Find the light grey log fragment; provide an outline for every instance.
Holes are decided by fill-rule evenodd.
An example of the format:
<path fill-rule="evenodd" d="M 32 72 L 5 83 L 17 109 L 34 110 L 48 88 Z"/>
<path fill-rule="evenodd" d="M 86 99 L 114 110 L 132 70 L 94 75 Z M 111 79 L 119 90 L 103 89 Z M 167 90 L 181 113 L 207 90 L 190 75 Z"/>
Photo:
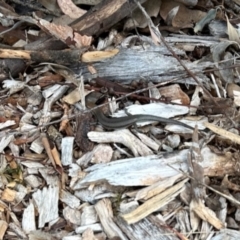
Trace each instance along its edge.
<path fill-rule="evenodd" d="M 36 204 L 38 209 L 39 217 L 38 227 L 40 228 L 44 227 L 45 223 L 47 223 L 59 217 L 58 214 L 58 209 L 59 191 L 59 187 L 57 186 L 52 187 L 52 186 L 47 187 L 49 188 L 45 187 L 41 190 L 39 190 L 33 194 L 33 198 Z"/>
<path fill-rule="evenodd" d="M 30 233 L 31 231 L 35 231 L 36 229 L 35 217 L 34 206 L 32 202 L 30 202 L 28 206 L 24 209 L 22 221 L 22 225 L 23 229 L 26 233 Z"/>
<path fill-rule="evenodd" d="M 129 83 L 135 80 L 144 79 L 148 81 L 159 82 L 169 80 L 181 76 L 179 83 L 180 82 L 197 85 L 195 81 L 187 76 L 187 78 L 183 78 L 181 74 L 186 74 L 185 70 L 181 67 L 178 61 L 167 52 L 165 47 L 161 46 L 154 46 L 144 50 L 142 48 L 138 49 L 127 49 L 121 48 L 118 54 L 112 58 L 106 60 L 102 62 L 92 63 L 92 65 L 97 72 L 97 75 L 91 74 L 88 70 L 88 64 L 83 64 L 76 70 L 76 74 L 82 71 L 84 79 L 91 79 L 97 76 L 101 77 L 105 78 L 109 80 L 115 80 L 119 81 L 123 83 Z M 203 74 L 198 73 L 202 71 L 207 67 L 209 67 L 214 64 L 209 62 L 207 63 L 192 63 L 188 61 L 184 61 L 187 67 L 193 71 L 200 82 L 207 82 L 208 78 Z M 176 51 L 180 51 L 175 49 L 174 49 Z"/>
<path fill-rule="evenodd" d="M 78 181 L 74 187 L 74 189 L 79 189 L 90 184 L 105 180 L 110 184 L 116 186 L 146 186 L 154 184 L 155 182 L 179 175 L 183 175 L 183 173 L 188 171 L 187 157 L 189 152 L 190 151 L 186 149 L 172 154 L 161 156 L 155 155 L 143 157 L 120 160 L 106 164 L 97 164 L 85 170 L 89 172 L 84 179 Z M 208 147 L 204 147 L 201 152 L 203 159 L 202 165 L 204 169 L 204 174 L 207 175 L 214 176 L 231 173 L 234 171 L 234 166 L 226 160 L 226 156 L 219 156 L 211 151 Z M 222 166 L 226 166 L 223 170 Z"/>
<path fill-rule="evenodd" d="M 146 186 L 154 184 L 155 182 L 175 175 L 176 174 L 180 174 L 175 170 L 165 165 L 165 161 L 172 165 L 171 162 L 176 162 L 173 167 L 182 171 L 186 170 L 186 162 L 188 150 L 182 150 L 178 154 L 168 158 L 164 158 L 161 156 L 154 155 L 143 157 L 120 160 L 106 164 L 98 164 L 86 169 L 87 173 L 89 171 L 88 175 L 84 179 L 79 181 L 74 188 L 77 189 L 81 187 L 100 180 L 105 180 L 109 182 L 109 184 L 117 186 Z M 182 164 L 180 168 L 177 161 L 183 163 L 185 160 L 185 165 Z"/>
<path fill-rule="evenodd" d="M 63 166 L 67 166 L 71 164 L 72 164 L 73 148 L 74 137 L 64 137 L 62 140 L 61 148 L 62 150 L 62 154 L 61 161 Z"/>

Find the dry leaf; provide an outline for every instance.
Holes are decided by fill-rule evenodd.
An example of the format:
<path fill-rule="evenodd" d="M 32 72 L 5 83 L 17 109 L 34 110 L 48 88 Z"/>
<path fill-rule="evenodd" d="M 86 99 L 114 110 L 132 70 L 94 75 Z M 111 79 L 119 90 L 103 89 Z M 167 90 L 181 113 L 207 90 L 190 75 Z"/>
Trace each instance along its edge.
<path fill-rule="evenodd" d="M 57 0 L 58 4 L 60 8 L 63 12 L 64 13 L 73 19 L 76 19 L 80 17 L 84 14 L 86 13 L 86 11 L 79 8 L 70 0 Z"/>
<path fill-rule="evenodd" d="M 50 23 L 47 21 L 43 19 L 42 19 L 40 20 L 39 21 L 39 27 L 43 28 L 42 29 L 46 30 L 52 35 L 64 42 L 69 46 L 72 47 L 81 48 L 85 46 L 90 46 L 92 39 L 92 37 L 87 36 L 83 36 L 75 32 L 74 32 L 72 28 L 68 26 L 64 26 L 53 24 L 55 23 Z"/>
<path fill-rule="evenodd" d="M 124 26 L 124 29 L 131 29 L 135 27 L 143 28 L 147 27 L 148 23 L 142 12 L 138 7 L 133 13 L 131 18 L 127 20 Z M 161 1 L 157 0 L 149 0 L 144 3 L 143 2 L 143 7 L 150 17 L 157 17 L 158 14 L 160 9 Z"/>
<path fill-rule="evenodd" d="M 171 102 L 180 103 L 184 105 L 188 105 L 190 104 L 190 100 L 188 95 L 185 92 L 184 93 L 179 85 L 180 84 L 174 84 L 172 85 L 160 88 L 159 91 L 161 95 L 162 97 L 163 95 L 166 99 L 170 99 Z"/>
<path fill-rule="evenodd" d="M 175 27 L 180 28 L 193 27 L 193 23 L 195 23 L 201 20 L 206 14 L 207 13 L 197 10 L 193 10 L 188 8 L 184 5 L 178 2 L 166 0 L 163 0 L 162 3 L 160 10 L 160 14 L 163 19 L 166 20 L 169 14 L 172 9 L 179 6 L 179 9 L 176 14 L 175 17 L 172 17 L 172 26 Z"/>

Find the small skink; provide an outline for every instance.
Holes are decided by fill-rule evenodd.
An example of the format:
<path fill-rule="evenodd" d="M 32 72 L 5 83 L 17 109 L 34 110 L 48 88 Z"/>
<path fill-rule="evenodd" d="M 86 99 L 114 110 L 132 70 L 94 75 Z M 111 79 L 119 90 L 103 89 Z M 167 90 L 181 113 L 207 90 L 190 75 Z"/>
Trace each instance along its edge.
<path fill-rule="evenodd" d="M 152 115 L 146 115 L 142 114 L 132 115 L 116 118 L 112 118 L 108 117 L 104 114 L 100 108 L 93 110 L 93 113 L 97 119 L 100 124 L 105 128 L 110 130 L 126 128 L 138 122 L 150 121 L 154 121 L 167 124 L 171 124 L 178 125 L 194 130 L 194 128 L 186 124 L 176 120 L 160 117 Z M 92 97 L 93 96 L 87 96 L 86 99 L 87 106 L 90 106 L 89 102 Z M 92 100 L 91 103 L 91 107 L 95 106 L 92 103 Z M 88 94 L 91 95 L 91 94 L 92 93 Z"/>
<path fill-rule="evenodd" d="M 154 121 L 162 123 L 169 124 L 179 125 L 193 130 L 194 128 L 186 124 L 176 120 L 170 119 L 165 118 L 152 115 L 141 115 L 143 114 L 132 115 L 116 118 L 111 118 L 106 116 L 100 109 L 97 109 L 93 111 L 93 112 L 99 123 L 105 128 L 110 130 L 126 128 L 138 122 L 150 121 Z"/>

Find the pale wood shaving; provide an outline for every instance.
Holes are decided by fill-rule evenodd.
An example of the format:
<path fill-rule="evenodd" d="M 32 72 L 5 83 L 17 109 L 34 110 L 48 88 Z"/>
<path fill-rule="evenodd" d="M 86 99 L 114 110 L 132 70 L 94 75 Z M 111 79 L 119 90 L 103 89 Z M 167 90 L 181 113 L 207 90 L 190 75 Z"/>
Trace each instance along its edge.
<path fill-rule="evenodd" d="M 94 206 L 85 206 L 84 208 L 83 206 L 81 218 L 82 224 L 84 226 L 85 226 L 97 223 L 98 221 L 99 220 L 95 209 Z"/>
<path fill-rule="evenodd" d="M 75 225 L 81 225 L 81 212 L 75 209 L 71 208 L 68 206 L 63 209 L 63 215 L 66 220 L 71 223 Z"/>
<path fill-rule="evenodd" d="M 77 227 L 75 230 L 76 233 L 81 234 L 87 229 L 89 228 L 93 230 L 95 232 L 99 232 L 103 230 L 102 225 L 98 223 L 94 224 L 92 224 L 90 225 Z"/>
<path fill-rule="evenodd" d="M 41 228 L 47 223 L 58 218 L 58 206 L 59 192 L 59 188 L 58 186 L 54 186 L 54 187 L 49 186 L 48 188 L 46 187 L 45 187 L 41 190 L 39 190 L 34 193 L 33 194 L 33 198 L 35 202 L 38 209 L 39 216 L 38 227 Z"/>
<path fill-rule="evenodd" d="M 112 237 L 118 236 L 123 240 L 127 240 L 127 239 L 119 228 L 115 223 L 113 220 L 113 214 L 110 200 L 108 199 L 103 199 L 99 201 L 97 202 L 99 203 L 95 204 L 95 208 L 98 215 L 101 223 L 106 234 L 109 238 L 114 238 Z"/>
<path fill-rule="evenodd" d="M 62 151 L 61 160 L 63 166 L 67 166 L 71 164 L 72 162 L 72 157 L 71 157 L 73 154 L 73 149 L 74 137 L 66 137 L 62 139 L 62 149 L 61 147 Z"/>
<path fill-rule="evenodd" d="M 187 179 L 186 179 L 182 181 L 164 191 L 163 193 L 159 194 L 148 200 L 136 209 L 130 213 L 122 215 L 125 221 L 129 224 L 135 223 L 139 221 L 158 209 L 170 202 L 184 189 L 184 184 L 189 180 Z"/>
<path fill-rule="evenodd" d="M 201 201 L 192 200 L 191 205 L 190 203 L 191 210 L 195 212 L 199 217 L 205 221 L 209 222 L 209 223 L 215 227 L 215 228 L 220 229 L 225 227 L 224 223 L 219 220 L 216 216 L 216 215 L 211 209 L 206 207 Z"/>
<path fill-rule="evenodd" d="M 0 239 L 3 239 L 3 235 L 4 236 L 6 231 L 8 227 L 8 223 L 6 221 L 2 220 L 0 220 Z"/>
<path fill-rule="evenodd" d="M 36 230 L 35 213 L 34 206 L 32 202 L 30 202 L 28 206 L 24 209 L 23 216 L 22 226 L 24 231 L 24 232 L 29 233 Z"/>
<path fill-rule="evenodd" d="M 100 143 L 112 143 L 110 142 L 120 143 L 124 145 L 129 148 L 132 152 L 134 156 L 144 156 L 151 155 L 152 151 L 144 144 L 137 138 L 127 129 L 122 129 L 124 130 L 119 130 L 112 132 L 89 132 L 88 135 L 89 139 L 92 141 Z"/>
<path fill-rule="evenodd" d="M 69 207 L 74 208 L 78 208 L 80 205 L 80 201 L 77 197 L 73 195 L 69 192 L 64 190 L 61 190 L 60 195 L 60 200 L 69 206 Z"/>
<path fill-rule="evenodd" d="M 135 200 L 139 200 L 142 199 L 146 200 L 162 192 L 167 188 L 173 185 L 180 177 L 180 175 L 178 175 L 167 179 L 163 180 L 160 181 L 155 183 L 148 187 L 142 189 L 138 191 L 136 195 Z"/>

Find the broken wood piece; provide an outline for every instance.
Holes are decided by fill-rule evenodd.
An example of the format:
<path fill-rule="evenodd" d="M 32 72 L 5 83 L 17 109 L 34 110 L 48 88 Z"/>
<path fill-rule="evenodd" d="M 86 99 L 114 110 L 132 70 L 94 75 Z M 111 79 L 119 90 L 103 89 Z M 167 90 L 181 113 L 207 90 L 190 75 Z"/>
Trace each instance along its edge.
<path fill-rule="evenodd" d="M 95 204 L 95 208 L 98 215 L 101 223 L 105 232 L 109 238 L 112 238 L 118 236 L 123 240 L 127 240 L 126 236 L 123 233 L 113 220 L 113 212 L 111 204 L 111 201 L 108 199 L 106 198 L 99 201 Z"/>
<path fill-rule="evenodd" d="M 29 204 L 26 208 L 25 207 L 23 214 L 22 227 L 25 233 L 30 233 L 31 231 L 35 231 L 36 229 L 35 214 L 34 205 L 31 200 Z"/>
<path fill-rule="evenodd" d="M 92 62 L 96 62 L 111 58 L 116 55 L 119 51 L 118 49 L 114 49 L 106 51 L 95 51 L 83 53 L 87 50 L 85 49 L 79 50 L 59 50 L 53 51 L 55 50 L 36 51 L 20 50 L 4 49 L 0 49 L 0 58 L 25 59 L 30 60 L 36 63 L 44 63 L 42 62 L 56 63 L 62 65 L 70 66 L 74 66 L 81 61 L 87 63 Z"/>
<path fill-rule="evenodd" d="M 131 14 L 132 11 L 136 8 L 136 4 L 132 1 L 124 0 L 117 0 L 119 1 L 111 0 L 106 0 L 101 2 L 90 10 L 85 14 L 78 19 L 77 19 L 69 25 L 76 31 L 79 32 L 83 35 L 89 35 L 87 36 L 98 35 L 104 32 L 112 27 L 116 23 L 121 20 L 125 17 Z M 137 0 L 141 3 L 145 2 L 147 0 Z"/>
<path fill-rule="evenodd" d="M 132 224 L 137 222 L 146 217 L 150 214 L 164 206 L 173 200 L 180 192 L 184 190 L 184 185 L 188 180 L 187 178 L 167 189 L 163 192 L 153 197 L 145 202 L 136 209 L 129 213 L 122 215 L 123 219 L 129 224 Z"/>
<path fill-rule="evenodd" d="M 147 136 L 147 135 L 136 131 L 135 134 L 144 144 L 150 148 L 155 151 L 159 151 L 158 150 L 160 146 L 160 144 L 159 144 L 151 138 Z"/>
<path fill-rule="evenodd" d="M 225 228 L 225 226 L 223 222 L 219 219 L 217 217 L 214 211 L 204 205 L 201 201 L 193 200 L 192 200 L 190 204 L 190 207 L 191 211 L 195 212 L 201 219 L 209 223 L 215 227 L 216 229 L 220 229 Z"/>
<path fill-rule="evenodd" d="M 71 164 L 72 164 L 73 156 L 73 149 L 74 137 L 64 137 L 62 140 L 61 149 L 62 151 L 61 161 L 63 166 L 67 166 Z"/>
<path fill-rule="evenodd" d="M 66 206 L 65 208 L 64 206 L 63 213 L 64 219 L 68 222 L 78 226 L 81 225 L 81 212 L 79 210 L 72 208 L 68 206 Z"/>
<path fill-rule="evenodd" d="M 113 50 L 99 51 L 93 51 L 87 52 L 82 54 L 81 61 L 86 63 L 90 63 L 102 61 L 106 59 L 114 57 L 119 51 L 119 49 L 111 49 Z"/>
<path fill-rule="evenodd" d="M 129 239 L 145 239 L 150 240 L 154 239 L 158 240 L 162 239 L 166 239 L 166 237 L 172 240 L 175 240 L 184 239 L 181 234 L 181 238 L 177 237 L 177 233 L 175 232 L 170 228 L 162 221 L 157 217 L 150 216 L 136 223 L 128 225 L 120 216 L 116 218 L 116 222 L 121 228 L 123 232 L 127 235 Z"/>
<path fill-rule="evenodd" d="M 16 50 L 8 49 L 0 49 L 0 58 L 15 58 L 31 60 L 37 63 L 47 62 L 51 62 L 60 64 L 65 65 L 70 65 L 75 64 L 80 61 L 81 57 L 81 54 L 86 50 L 63 50 L 55 51 L 51 50 L 39 51 Z"/>
<path fill-rule="evenodd" d="M 123 130 L 118 130 L 111 132 L 100 132 L 92 131 L 88 133 L 88 137 L 91 141 L 101 143 L 109 143 L 113 142 L 116 143 L 120 143 L 124 145 L 129 148 L 132 152 L 134 156 L 145 156 L 153 154 L 153 152 L 135 136 L 127 129 L 121 129 Z"/>
<path fill-rule="evenodd" d="M 59 189 L 59 187 L 57 186 L 48 186 L 40 190 L 40 189 L 33 193 L 33 200 L 35 201 L 37 208 L 39 216 L 38 224 L 38 228 L 42 228 L 45 224 L 51 222 L 49 221 L 55 220 L 59 217 L 58 212 Z"/>
<path fill-rule="evenodd" d="M 184 176 L 184 173 L 188 171 L 187 158 L 189 151 L 190 150 L 186 149 L 177 152 L 176 154 L 165 155 L 163 156 L 155 155 L 136 158 L 131 158 L 108 163 L 106 164 L 97 164 L 86 169 L 87 175 L 76 183 L 73 189 L 78 189 L 89 186 L 90 184 L 98 182 L 105 181 L 114 186 L 150 186 L 158 181 L 167 179 L 174 176 Z M 201 151 L 203 158 L 202 166 L 204 167 L 204 176 L 222 176 L 226 174 L 231 174 L 235 173 L 235 163 L 229 160 L 230 158 L 229 154 L 223 155 L 218 155 L 212 152 L 208 147 L 204 147 Z"/>
<path fill-rule="evenodd" d="M 70 207 L 74 209 L 75 207 L 76 209 L 79 208 L 80 204 L 80 200 L 75 196 L 70 193 L 70 192 L 63 190 L 61 190 L 60 195 L 60 200 L 64 203 L 68 205 Z"/>
<path fill-rule="evenodd" d="M 216 125 L 209 123 L 205 122 L 205 126 L 211 130 L 212 131 L 234 142 L 235 143 L 240 144 L 240 139 L 239 135 L 233 133 L 222 128 L 216 126 Z"/>
<path fill-rule="evenodd" d="M 12 221 L 9 225 L 9 230 L 13 231 L 17 236 L 18 238 L 22 239 L 26 239 L 27 237 L 27 236 L 24 232 L 20 226 L 20 224 L 17 224 L 13 222 Z"/>
<path fill-rule="evenodd" d="M 176 78 L 176 81 L 186 84 L 191 84 L 196 85 L 195 81 L 188 77 L 176 59 L 172 56 L 170 56 L 166 48 L 162 46 L 149 46 L 149 43 L 146 47 L 144 44 L 144 50 L 142 47 L 136 46 L 126 48 L 122 47 L 117 55 L 110 59 L 106 59 L 105 61 L 92 63 L 92 67 L 96 70 L 97 74 L 92 74 L 88 69 L 88 65 L 82 65 L 77 68 L 73 66 L 73 70 L 78 74 L 82 72 L 84 79 L 92 79 L 99 77 L 109 80 L 117 81 L 123 83 L 129 83 L 134 80 L 139 81 L 140 75 L 142 79 L 146 79 L 149 81 L 158 82 L 172 80 Z M 186 66 L 193 72 L 201 83 L 206 83 L 210 80 L 203 73 L 204 69 L 215 66 L 210 62 L 202 62 L 197 64 L 193 62 L 185 62 Z M 177 55 L 182 56 L 183 52 L 178 49 L 173 48 Z"/>
<path fill-rule="evenodd" d="M 180 177 L 181 176 L 178 175 L 174 176 L 164 180 L 161 180 L 155 183 L 150 186 L 144 188 L 138 191 L 136 195 L 135 200 L 146 200 L 156 195 L 161 193 L 162 192 L 167 188 L 173 185 Z"/>
<path fill-rule="evenodd" d="M 5 233 L 8 227 L 8 223 L 6 221 L 2 220 L 0 220 L 0 239 L 2 240 L 4 235 L 5 235 Z"/>

